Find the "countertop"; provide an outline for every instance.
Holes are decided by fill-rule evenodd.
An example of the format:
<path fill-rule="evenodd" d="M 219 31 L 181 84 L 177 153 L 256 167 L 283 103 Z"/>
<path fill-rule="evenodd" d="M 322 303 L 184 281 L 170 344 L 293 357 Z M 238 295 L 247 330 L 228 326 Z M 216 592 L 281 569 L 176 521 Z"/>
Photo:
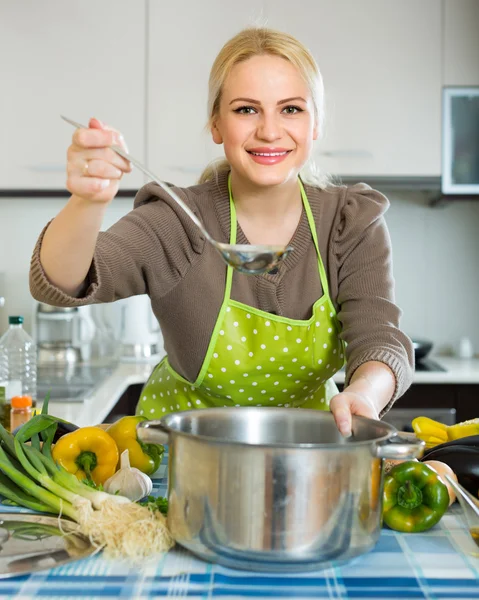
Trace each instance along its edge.
<path fill-rule="evenodd" d="M 123 393 L 132 384 L 144 384 L 158 361 L 157 357 L 154 361 L 141 363 L 135 362 L 122 362 L 117 367 L 83 402 L 50 402 L 49 410 L 50 414 L 60 417 L 81 426 L 90 425 L 102 422 L 114 407 Z M 479 384 L 479 359 L 464 360 L 455 358 L 434 356 L 430 358 L 447 370 L 443 372 L 416 371 L 414 377 L 414 384 Z M 333 379 L 338 383 L 344 382 L 344 372 L 338 372 Z"/>
<path fill-rule="evenodd" d="M 404 534 L 383 528 L 379 541 L 372 551 L 341 565 L 331 561 L 324 570 L 304 573 L 256 573 L 229 569 L 203 562 L 178 546 L 166 554 L 143 561 L 139 566 L 123 560 L 109 560 L 100 554 L 59 567 L 24 576 L 0 580 L 0 599 L 23 600 L 43 598 L 128 598 L 139 600 L 150 598 L 188 598 L 192 600 L 220 599 L 227 600 L 303 599 L 308 600 L 329 599 L 342 600 L 354 598 L 365 600 L 406 599 L 443 600 L 479 598 L 479 552 L 463 523 L 461 509 L 456 502 L 437 525 L 425 533 Z M 167 480 L 164 476 L 154 481 L 154 494 L 166 496 Z M 24 509 L 14 509 L 0 504 L 0 512 L 31 512 Z"/>

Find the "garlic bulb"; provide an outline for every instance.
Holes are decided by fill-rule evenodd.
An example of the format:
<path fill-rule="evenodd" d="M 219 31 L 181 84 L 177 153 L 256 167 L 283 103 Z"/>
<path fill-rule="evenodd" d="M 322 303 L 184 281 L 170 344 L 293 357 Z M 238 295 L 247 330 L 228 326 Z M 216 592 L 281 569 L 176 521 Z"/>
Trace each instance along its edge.
<path fill-rule="evenodd" d="M 104 483 L 104 489 L 107 493 L 114 494 L 118 493 L 128 498 L 132 501 L 137 501 L 151 493 L 153 486 L 152 482 L 149 476 L 137 469 L 130 466 L 129 455 L 128 449 L 125 449 L 121 455 L 120 469 Z"/>

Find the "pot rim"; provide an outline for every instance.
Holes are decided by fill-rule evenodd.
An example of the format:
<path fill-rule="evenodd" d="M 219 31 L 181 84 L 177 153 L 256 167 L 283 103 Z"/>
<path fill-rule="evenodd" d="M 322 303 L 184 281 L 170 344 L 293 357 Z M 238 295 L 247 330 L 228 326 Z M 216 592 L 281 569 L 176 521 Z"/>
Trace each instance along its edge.
<path fill-rule="evenodd" d="M 299 450 L 306 449 L 342 449 L 346 447 L 359 447 L 382 442 L 396 436 L 400 433 L 394 426 L 388 423 L 353 414 L 353 429 L 354 421 L 380 423 L 388 432 L 381 436 L 365 440 L 354 440 L 353 437 L 345 438 L 338 442 L 296 443 L 288 442 L 254 443 L 213 437 L 184 431 L 172 427 L 165 422 L 174 419 L 177 414 L 185 415 L 192 414 L 197 414 L 199 409 L 195 409 L 178 413 L 171 413 L 157 420 L 145 421 L 139 425 L 147 428 L 153 425 L 152 429 L 156 428 L 161 430 L 167 435 L 171 434 L 208 443 L 214 445 L 227 445 L 252 448 L 269 448 Z M 270 411 L 290 411 L 290 408 L 274 407 L 235 407 L 235 408 L 257 412 L 258 408 Z M 299 409 L 322 417 L 328 415 L 333 418 L 332 414 L 328 411 L 320 411 L 313 409 Z M 231 407 L 216 407 L 207 409 L 200 409 L 204 411 L 230 411 Z"/>

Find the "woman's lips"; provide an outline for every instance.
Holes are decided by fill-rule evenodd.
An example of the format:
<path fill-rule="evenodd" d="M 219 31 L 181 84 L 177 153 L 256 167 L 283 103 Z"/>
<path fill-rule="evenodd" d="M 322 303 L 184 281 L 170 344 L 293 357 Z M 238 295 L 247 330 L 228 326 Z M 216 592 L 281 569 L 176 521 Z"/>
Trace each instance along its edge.
<path fill-rule="evenodd" d="M 289 154 L 292 150 L 282 149 L 270 149 L 256 148 L 251 150 L 247 150 L 248 153 L 254 161 L 259 164 L 266 165 L 274 165 L 279 163 L 283 161 Z"/>

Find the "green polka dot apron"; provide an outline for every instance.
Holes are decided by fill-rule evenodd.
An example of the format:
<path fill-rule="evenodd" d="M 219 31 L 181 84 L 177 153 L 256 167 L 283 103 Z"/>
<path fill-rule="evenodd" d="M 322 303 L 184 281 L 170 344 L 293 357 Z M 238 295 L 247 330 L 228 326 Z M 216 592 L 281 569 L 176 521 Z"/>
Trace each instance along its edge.
<path fill-rule="evenodd" d="M 171 366 L 167 357 L 156 367 L 142 391 L 136 413 L 154 420 L 168 413 L 196 408 L 248 406 L 269 406 L 328 409 L 330 400 L 338 391 L 332 377 L 344 364 L 344 343 L 339 339 L 340 325 L 329 292 L 326 274 L 320 255 L 314 219 L 301 181 L 299 181 L 302 199 L 318 258 L 318 271 L 324 295 L 314 303 L 311 317 L 307 320 L 297 320 L 271 314 L 230 299 L 234 268 L 226 266 L 226 281 L 224 297 L 203 364 L 196 381 L 190 382 L 177 373 Z M 237 219 L 231 188 L 229 183 L 231 224 L 230 244 L 236 244 Z"/>

